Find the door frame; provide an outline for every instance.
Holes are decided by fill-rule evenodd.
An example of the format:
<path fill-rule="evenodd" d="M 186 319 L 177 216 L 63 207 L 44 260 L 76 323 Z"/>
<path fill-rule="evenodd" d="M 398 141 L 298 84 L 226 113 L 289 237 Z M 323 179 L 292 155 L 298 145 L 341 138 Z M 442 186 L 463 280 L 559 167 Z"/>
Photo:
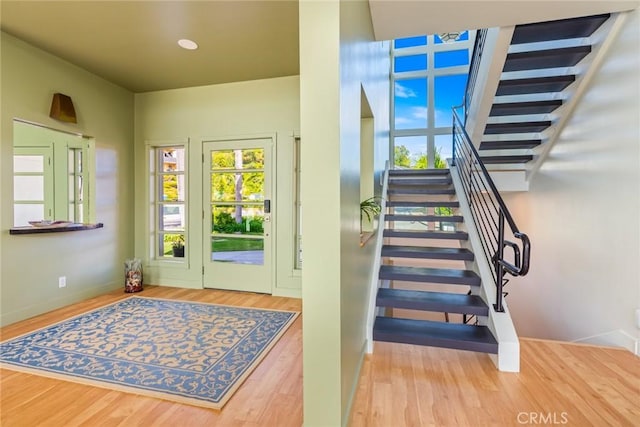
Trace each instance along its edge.
<path fill-rule="evenodd" d="M 208 289 L 205 283 L 205 266 L 207 262 L 211 262 L 210 237 L 210 233 L 207 228 L 208 221 L 205 216 L 209 208 L 208 194 L 210 189 L 204 185 L 205 177 L 208 176 L 210 171 L 205 168 L 206 163 L 205 158 L 209 153 L 204 147 L 209 143 L 224 145 L 235 143 L 249 143 L 253 140 L 257 140 L 265 141 L 265 151 L 269 150 L 270 166 L 269 170 L 270 178 L 270 222 L 271 232 L 269 238 L 264 240 L 266 245 L 268 242 L 269 257 L 265 257 L 265 267 L 268 258 L 270 258 L 269 273 L 269 294 L 273 294 L 273 290 L 275 289 L 277 264 L 276 259 L 277 254 L 276 251 L 276 217 L 277 213 L 276 196 L 276 178 L 277 174 L 276 153 L 277 141 L 275 132 L 265 134 L 237 135 L 218 137 L 205 137 L 201 138 L 200 148 L 202 153 L 202 160 L 200 174 L 200 181 L 203 185 L 202 190 L 202 203 L 201 207 L 202 213 L 201 228 L 201 232 L 203 240 L 201 248 L 202 252 L 202 289 Z M 220 149 L 225 149 L 225 147 L 220 147 Z M 267 173 L 267 167 L 264 172 Z M 241 291 L 241 289 L 235 289 Z"/>

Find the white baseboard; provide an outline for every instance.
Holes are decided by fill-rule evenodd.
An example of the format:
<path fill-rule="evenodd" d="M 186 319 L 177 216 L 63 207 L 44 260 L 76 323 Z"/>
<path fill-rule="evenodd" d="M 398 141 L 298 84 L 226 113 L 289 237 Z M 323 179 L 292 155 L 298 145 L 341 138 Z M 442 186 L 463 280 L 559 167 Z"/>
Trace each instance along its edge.
<path fill-rule="evenodd" d="M 640 339 L 633 336 L 621 329 L 612 331 L 596 335 L 573 340 L 572 342 L 605 346 L 611 346 L 625 348 L 637 356 L 640 356 Z"/>

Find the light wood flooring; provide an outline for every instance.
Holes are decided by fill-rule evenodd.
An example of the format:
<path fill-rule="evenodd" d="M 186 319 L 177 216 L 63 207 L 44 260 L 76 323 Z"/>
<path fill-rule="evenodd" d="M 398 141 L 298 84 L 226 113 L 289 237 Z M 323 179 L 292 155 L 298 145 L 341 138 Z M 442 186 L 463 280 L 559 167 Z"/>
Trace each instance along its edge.
<path fill-rule="evenodd" d="M 142 396 L 0 369 L 0 423 L 1 427 L 70 426 L 173 426 L 234 426 L 261 427 L 268 426 L 299 427 L 302 423 L 302 347 L 301 316 L 293 324 L 228 402 L 221 411 L 202 408 Z M 301 301 L 297 299 L 272 297 L 258 294 L 209 290 L 192 290 L 146 286 L 143 292 L 135 295 L 231 305 L 301 311 Z M 119 291 L 83 302 L 5 327 L 1 331 L 2 340 L 10 338 L 132 295 Z"/>
<path fill-rule="evenodd" d="M 495 426 L 547 425 L 586 426 L 640 426 L 640 359 L 623 350 L 526 339 L 521 340 L 521 373 L 498 373 L 488 356 L 477 353 L 376 342 L 374 354 L 367 356 L 363 365 L 350 420 L 350 427 Z M 0 423 L 1 427 L 70 426 L 213 426 L 282 427 L 302 425 L 302 344 L 301 319 L 299 318 L 221 411 L 217 411 L 0 369 Z M 233 305 L 292 310 L 301 310 L 300 300 L 234 292 L 148 287 L 139 295 Z M 128 296 L 118 291 L 5 327 L 0 332 L 3 340 L 41 327 Z"/>

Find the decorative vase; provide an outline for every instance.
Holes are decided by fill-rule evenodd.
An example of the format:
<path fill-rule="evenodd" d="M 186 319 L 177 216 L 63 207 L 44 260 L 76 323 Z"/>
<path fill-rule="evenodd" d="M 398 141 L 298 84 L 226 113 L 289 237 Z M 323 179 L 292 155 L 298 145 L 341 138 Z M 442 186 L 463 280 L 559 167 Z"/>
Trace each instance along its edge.
<path fill-rule="evenodd" d="M 139 292 L 143 290 L 143 283 L 142 264 L 140 259 L 131 259 L 125 261 L 125 292 L 128 293 Z"/>

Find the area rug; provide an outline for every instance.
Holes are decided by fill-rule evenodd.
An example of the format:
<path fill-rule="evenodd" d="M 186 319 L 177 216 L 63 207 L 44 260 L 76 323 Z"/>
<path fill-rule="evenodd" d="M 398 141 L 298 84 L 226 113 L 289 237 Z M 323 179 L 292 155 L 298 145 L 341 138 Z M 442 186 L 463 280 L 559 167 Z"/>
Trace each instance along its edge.
<path fill-rule="evenodd" d="M 221 408 L 293 322 L 299 313 L 295 312 L 236 307 L 134 296 L 18 337 L 0 343 L 0 367 L 108 388 L 136 393 L 216 409 Z"/>

